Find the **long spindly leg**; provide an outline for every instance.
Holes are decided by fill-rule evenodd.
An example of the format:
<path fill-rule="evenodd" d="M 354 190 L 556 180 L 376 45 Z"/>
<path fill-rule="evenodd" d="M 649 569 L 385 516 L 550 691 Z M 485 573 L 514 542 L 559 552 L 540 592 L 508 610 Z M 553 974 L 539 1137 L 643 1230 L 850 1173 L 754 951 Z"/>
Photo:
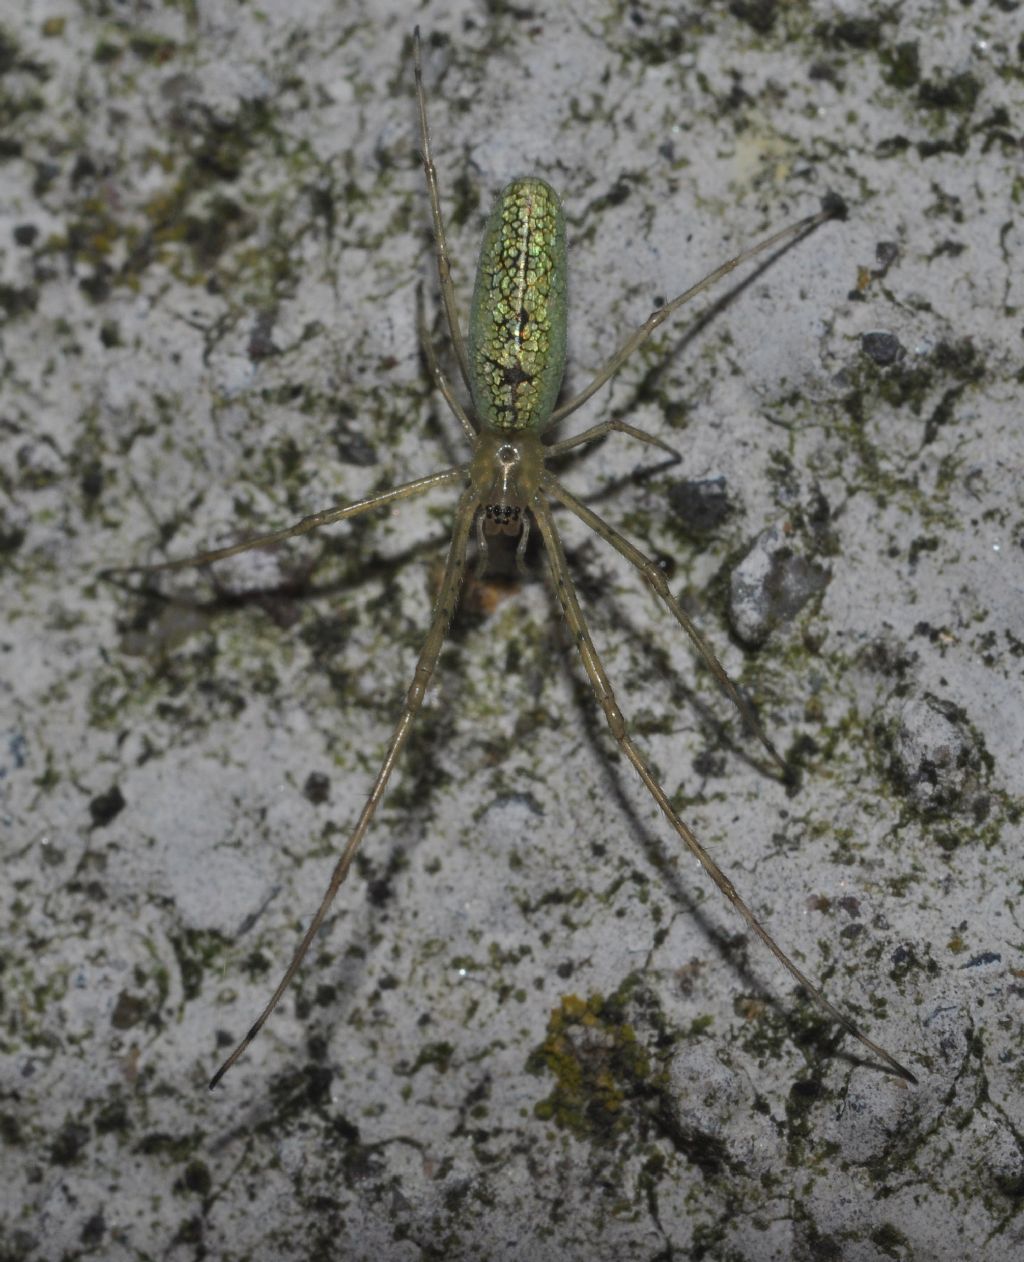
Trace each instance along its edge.
<path fill-rule="evenodd" d="M 470 388 L 467 350 L 458 319 L 454 289 L 451 277 L 451 266 L 439 196 L 436 170 L 432 158 L 425 95 L 423 87 L 420 33 L 417 25 L 413 34 L 414 69 L 420 124 L 422 159 L 433 223 L 435 249 L 443 305 L 455 353 L 466 387 Z"/>
<path fill-rule="evenodd" d="M 548 425 L 556 423 L 577 409 L 614 375 L 639 346 L 643 344 L 663 322 L 693 298 L 711 287 L 737 267 L 760 254 L 788 240 L 809 232 L 828 219 L 840 217 L 846 209 L 836 200 L 831 202 L 821 211 L 796 222 L 742 252 L 715 269 L 701 280 L 663 306 L 651 313 L 646 322 L 633 333 L 601 368 L 591 382 L 576 397 L 554 410 Z"/>
<path fill-rule="evenodd" d="M 337 862 L 322 900 L 277 988 L 255 1022 L 238 1045 L 213 1076 L 209 1084 L 211 1091 L 250 1045 L 276 1007 L 292 980 L 322 924 L 339 889 L 347 876 L 354 857 L 368 829 L 428 688 L 456 605 L 465 567 L 468 538 L 478 503 L 476 492 L 470 488 L 464 492 L 457 509 L 451 543 L 428 634 L 420 653 L 404 707 L 394 730 L 384 759 L 367 800 Z"/>
<path fill-rule="evenodd" d="M 672 594 L 664 574 L 654 562 L 549 474 L 543 473 L 541 487 L 572 512 L 638 569 L 658 599 L 662 601 L 688 636 L 708 668 L 750 729 L 754 733 L 777 766 L 785 779 L 789 780 L 792 773 L 763 729 L 753 710 L 737 689 L 703 635 L 687 615 Z"/>
<path fill-rule="evenodd" d="M 422 297 L 422 286 L 418 285 L 416 298 L 418 335 L 434 383 L 442 394 L 450 410 L 459 421 L 471 443 L 476 443 L 477 432 L 468 414 L 452 391 L 451 384 L 446 374 L 438 361 L 426 322 Z"/>
<path fill-rule="evenodd" d="M 611 419 L 596 425 L 571 438 L 557 442 L 545 448 L 545 459 L 560 455 L 581 445 L 596 441 L 611 432 L 621 433 L 649 445 L 654 446 L 666 452 L 676 460 L 680 458 L 676 450 L 658 438 L 628 423 L 618 419 Z"/>
<path fill-rule="evenodd" d="M 315 531 L 321 527 L 423 492 L 432 488 L 465 479 L 469 465 L 461 465 L 401 485 L 363 500 L 310 515 L 288 527 L 235 544 L 182 558 L 154 564 L 113 567 L 101 571 L 101 576 L 136 573 L 154 573 L 171 571 L 213 563 L 253 549 L 271 546 L 289 538 Z"/>
<path fill-rule="evenodd" d="M 854 1022 L 828 1000 L 821 991 L 790 959 L 761 924 L 727 877 L 691 830 L 678 815 L 632 739 L 586 625 L 566 563 L 564 553 L 548 504 L 541 492 L 531 506 L 544 540 L 558 598 L 581 657 L 583 665 L 614 737 L 662 812 L 694 857 L 752 931 L 791 975 L 828 1015 L 884 1063 L 893 1073 L 914 1084 L 915 1076 L 884 1049 L 864 1034 Z"/>

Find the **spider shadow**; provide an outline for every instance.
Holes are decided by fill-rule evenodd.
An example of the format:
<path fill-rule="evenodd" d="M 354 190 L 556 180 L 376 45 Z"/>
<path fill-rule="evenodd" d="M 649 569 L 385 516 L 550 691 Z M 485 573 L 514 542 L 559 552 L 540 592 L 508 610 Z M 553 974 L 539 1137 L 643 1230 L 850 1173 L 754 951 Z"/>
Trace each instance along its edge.
<path fill-rule="evenodd" d="M 182 588 L 180 575 L 105 575 L 105 580 L 139 602 L 136 616 L 120 633 L 140 638 L 134 652 L 156 656 L 161 664 L 170 661 L 174 648 L 163 644 L 159 631 L 160 618 L 181 609 L 191 616 L 190 631 L 200 630 L 223 617 L 255 608 L 285 627 L 297 621 L 293 608 L 343 595 L 364 584 L 377 582 L 385 588 L 412 564 L 442 553 L 446 536 L 422 539 L 386 557 L 376 553 L 369 558 L 351 547 L 351 532 L 347 531 L 332 544 L 325 534 L 315 556 L 286 572 L 279 581 L 228 591 L 218 582 L 216 567 L 200 566 L 214 590 L 207 596 L 192 588 Z M 316 961 L 307 964 L 295 984 L 295 1006 L 312 1027 L 305 1035 L 306 1056 L 302 1064 L 272 1075 L 269 1090 L 247 1100 L 210 1147 L 216 1152 L 253 1130 L 278 1124 L 284 1112 L 326 1104 L 333 1075 L 326 1054 L 333 1033 L 359 996 L 372 953 L 348 950 L 353 944 L 371 941 L 389 899 L 385 888 L 404 857 L 414 849 L 419 837 L 411 837 L 384 847 L 374 856 L 368 879 L 357 883 L 365 892 L 332 910 L 318 939 L 324 950 L 336 956 L 330 968 L 330 987 L 336 993 L 328 1002 L 317 996 Z M 353 550 L 361 560 L 327 582 L 313 581 L 317 571 Z M 274 897 L 249 916 L 232 938 L 244 958 L 244 937 L 255 929 Z M 434 730 L 438 715 L 423 715 L 431 746 L 441 740 Z M 324 836 L 311 833 L 309 839 L 316 852 L 324 848 Z M 227 1043 L 218 1035 L 217 1051 L 223 1052 L 238 1040 L 233 1036 Z M 348 826 L 343 822 L 335 826 L 335 834 L 344 836 Z M 154 637 L 148 649 L 142 644 L 147 635 Z M 426 823 L 417 830 L 422 837 Z"/>
<path fill-rule="evenodd" d="M 791 1029 L 794 1023 L 792 1012 L 761 980 L 760 971 L 751 966 L 747 953 L 749 934 L 727 935 L 719 924 L 693 897 L 674 860 L 663 841 L 642 821 L 636 804 L 625 788 L 620 762 L 607 757 L 607 741 L 597 735 L 606 728 L 590 687 L 573 671 L 575 703 L 597 719 L 582 724 L 594 755 L 602 759 L 611 795 L 641 844 L 650 863 L 658 871 L 676 903 L 694 917 L 702 933 L 724 957 L 750 993 L 784 1017 Z M 780 258 L 821 225 L 816 225 L 778 250 L 711 304 L 689 325 L 670 350 L 659 357 L 634 388 L 630 402 L 615 411 L 616 418 L 626 417 L 655 392 L 658 380 L 678 354 L 686 350 L 718 315 L 767 272 Z M 673 673 L 673 708 L 679 710 L 678 697 L 698 713 L 702 725 L 715 733 L 718 742 L 775 782 L 781 778 L 734 741 L 720 718 Z M 596 494 L 587 497 L 588 503 L 601 502 L 618 493 L 624 486 L 648 479 L 675 463 L 669 460 L 610 481 Z M 851 1064 L 872 1063 L 838 1048 L 843 1032 L 828 1036 L 821 1030 L 814 1032 L 813 1044 L 828 1055 L 840 1055 Z M 651 652 L 652 640 L 649 632 L 638 632 L 620 612 L 615 617 L 616 626 L 628 626 L 631 634 L 638 638 L 657 663 L 662 656 L 659 651 Z M 590 454 L 610 436 L 565 455 L 566 464 Z M 797 1045 L 806 1047 L 809 1041 L 804 1031 L 803 1037 L 793 1036 Z M 582 590 L 588 583 L 573 579 Z"/>
<path fill-rule="evenodd" d="M 789 1030 L 792 1041 L 812 1058 L 840 1055 L 851 1064 L 865 1063 L 845 1051 L 836 1051 L 843 1033 L 832 1036 L 818 1023 L 808 1032 L 805 1016 L 799 1023 L 792 1007 L 765 982 L 760 963 L 749 959 L 750 936 L 741 925 L 738 933 L 729 933 L 715 907 L 715 894 L 706 902 L 695 899 L 692 881 L 685 876 L 678 858 L 689 855 L 680 841 L 675 848 L 641 817 L 641 802 L 626 788 L 625 761 L 615 757 L 618 748 L 606 730 L 605 718 L 587 680 L 574 667 L 574 649 L 547 575 L 552 611 L 552 631 L 572 682 L 573 701 L 581 716 L 573 728 L 584 732 L 595 766 L 600 766 L 605 791 L 626 822 L 628 833 L 637 838 L 649 863 L 659 875 L 673 903 L 695 919 L 699 931 L 738 977 L 747 993 L 777 1014 Z M 706 749 L 723 749 L 786 790 L 789 797 L 797 790 L 794 784 L 751 751 L 757 739 L 751 732 L 737 737 L 727 721 L 732 710 L 724 694 L 719 694 L 722 710 L 702 698 L 668 662 L 666 650 L 657 643 L 653 631 L 639 627 L 599 582 L 590 579 L 578 560 L 578 547 L 568 553 L 575 587 L 583 602 L 593 607 L 603 604 L 601 624 L 615 626 L 617 634 L 638 642 L 670 689 L 668 705 L 673 714 L 688 709 L 696 713 Z M 532 538 L 527 556 L 534 571 L 544 545 Z M 629 723 L 629 699 L 620 688 L 615 688 Z M 815 1064 L 810 1063 L 804 1076 L 815 1075 Z M 590 628 L 601 639 L 600 625 Z M 696 772 L 706 781 L 707 772 Z M 737 714 L 734 721 L 743 725 Z"/>
<path fill-rule="evenodd" d="M 142 603 L 134 618 L 120 629 L 139 634 L 145 633 L 163 610 L 172 605 L 193 612 L 202 620 L 213 621 L 222 616 L 257 607 L 283 626 L 295 621 L 286 615 L 288 608 L 343 595 L 374 581 L 387 586 L 417 560 L 440 554 L 448 536 L 422 539 L 388 556 L 377 552 L 366 555 L 353 545 L 353 532 L 346 532 L 342 537 L 319 536 L 321 545 L 314 556 L 296 565 L 285 564 L 280 578 L 270 584 L 253 583 L 235 591 L 219 579 L 215 565 L 196 566 L 212 587 L 212 594 L 203 596 L 193 588 L 182 588 L 174 583 L 178 575 L 151 576 L 141 572 L 141 580 L 109 571 L 103 574 L 103 580 Z M 325 582 L 312 582 L 315 573 L 340 555 L 346 571 Z M 358 554 L 358 563 L 349 564 L 345 553 Z M 270 553 L 285 552 L 281 545 L 265 550 Z"/>
<path fill-rule="evenodd" d="M 349 1126 L 332 1097 L 332 1084 L 336 1076 L 329 1053 L 333 1035 L 357 1001 L 373 953 L 346 949 L 353 944 L 370 941 L 380 918 L 374 898 L 367 896 L 333 912 L 326 920 L 317 941 L 333 956 L 327 986 L 333 995 L 325 1000 L 322 963 L 314 956 L 292 983 L 294 1013 L 303 1031 L 294 1050 L 286 1040 L 287 1064 L 275 1070 L 272 1049 L 267 1053 L 267 1089 L 254 1092 L 238 1103 L 208 1146 L 212 1154 L 227 1151 L 238 1139 L 247 1140 L 253 1132 L 279 1135 L 281 1123 L 314 1110 L 339 1133 L 339 1140 L 350 1140 Z M 238 1029 L 227 1036 L 219 1029 L 214 1060 L 223 1058 L 237 1042 Z M 236 1069 L 220 1087 L 217 1091 L 231 1090 Z M 269 1024 L 260 1037 L 270 1043 L 271 1028 Z M 354 1138 L 358 1139 L 358 1129 L 353 1127 Z"/>
<path fill-rule="evenodd" d="M 788 774 L 784 779 L 767 760 L 754 732 L 749 729 L 688 639 L 673 622 L 668 632 L 688 651 L 694 675 L 707 682 L 715 701 L 706 700 L 695 686 L 687 684 L 685 675 L 670 661 L 670 651 L 650 626 L 639 626 L 604 583 L 591 577 L 585 560 L 576 560 L 574 567 L 574 583 L 582 603 L 589 605 L 591 629 L 600 636 L 603 627 L 614 626 L 620 638 L 639 643 L 645 659 L 665 690 L 663 700 L 670 712 L 693 711 L 710 754 L 720 748 L 761 775 L 784 786 L 789 797 L 799 790 L 799 768 L 787 765 Z M 757 711 L 753 698 L 737 683 L 738 690 L 752 711 Z M 662 608 L 645 588 L 651 607 L 663 612 Z M 586 548 L 585 544 L 566 555 L 575 558 Z M 594 610 L 600 610 L 600 620 L 594 617 Z"/>
<path fill-rule="evenodd" d="M 616 756 L 615 742 L 606 736 L 604 718 L 587 682 L 572 670 L 574 702 L 584 716 L 579 722 L 595 762 L 600 764 L 604 791 L 626 825 L 624 843 L 638 842 L 649 864 L 657 872 L 672 903 L 695 921 L 698 931 L 741 983 L 744 995 L 772 1009 L 789 1033 L 792 1043 L 809 1058 L 803 1077 L 815 1077 L 828 1058 L 840 1057 L 850 1065 L 875 1064 L 840 1047 L 843 1031 L 829 1032 L 830 1026 L 817 1019 L 809 1030 L 806 1016 L 799 1018 L 794 1000 L 787 1001 L 767 980 L 760 963 L 750 959 L 751 936 L 739 921 L 736 932 L 729 933 L 723 916 L 713 910 L 716 904 L 728 915 L 728 904 L 713 892 L 707 901 L 696 899 L 691 874 L 696 870 L 699 880 L 708 880 L 695 861 L 685 869 L 679 860 L 690 856 L 680 840 L 677 847 L 640 814 L 644 800 L 631 790 L 623 773 L 628 763 Z M 745 759 L 778 784 L 779 778 L 749 756 Z M 624 712 L 629 725 L 628 701 Z M 799 988 L 793 987 L 792 994 L 800 995 Z M 571 645 L 565 644 L 567 660 Z M 651 952 L 643 968 L 649 966 Z"/>
<path fill-rule="evenodd" d="M 655 399 L 659 382 L 672 363 L 696 341 L 710 324 L 714 321 L 783 258 L 831 219 L 805 230 L 759 262 L 749 274 L 733 282 L 717 297 L 710 300 L 705 308 L 690 320 L 667 349 L 658 354 L 656 361 L 649 366 L 632 389 L 630 399 L 612 412 L 615 419 L 626 418 L 645 402 Z M 594 443 L 555 458 L 560 464 L 563 460 L 569 463 L 601 447 L 612 435 L 608 435 Z M 613 481 L 595 496 L 587 499 L 600 501 L 623 484 Z M 561 433 L 561 421 L 558 428 L 558 438 L 572 437 L 567 433 Z M 844 217 L 837 212 L 835 218 Z"/>

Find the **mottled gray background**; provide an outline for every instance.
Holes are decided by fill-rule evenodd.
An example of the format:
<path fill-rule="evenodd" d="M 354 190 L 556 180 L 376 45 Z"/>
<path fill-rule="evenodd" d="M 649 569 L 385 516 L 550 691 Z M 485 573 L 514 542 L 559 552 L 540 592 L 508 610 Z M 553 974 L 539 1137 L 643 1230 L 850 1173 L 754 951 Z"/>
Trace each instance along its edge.
<path fill-rule="evenodd" d="M 1022 22 L 1017 3 L 615 5 L 364 2 L 144 4 L 14 2 L 0 33 L 0 538 L 3 568 L 0 697 L 0 1254 L 5 1259 L 903 1259 L 1018 1258 L 1024 1251 L 1024 930 L 1020 909 L 1021 652 Z M 571 563 L 621 701 L 677 804 L 794 958 L 921 1078 L 915 1089 L 878 1071 L 819 1017 L 686 857 L 612 746 L 531 551 L 528 581 L 472 583 L 427 706 L 352 878 L 295 987 L 261 1038 L 213 1096 L 204 1084 L 283 970 L 375 771 L 425 629 L 454 496 L 446 491 L 217 570 L 162 579 L 147 596 L 96 579 L 102 565 L 159 559 L 274 526 L 462 459 L 463 441 L 425 376 L 414 327 L 417 283 L 441 339 L 416 136 L 410 34 L 421 24 L 437 156 L 463 307 L 486 206 L 507 177 L 536 171 L 564 194 L 571 246 L 571 383 L 577 386 L 653 305 L 834 188 L 852 208 L 763 271 L 702 327 L 678 318 L 568 428 L 623 414 L 678 448 L 678 465 L 619 437 L 579 457 L 564 479 L 655 555 L 801 775 L 793 795 L 775 779 L 671 621 L 602 542 L 566 522 Z"/>

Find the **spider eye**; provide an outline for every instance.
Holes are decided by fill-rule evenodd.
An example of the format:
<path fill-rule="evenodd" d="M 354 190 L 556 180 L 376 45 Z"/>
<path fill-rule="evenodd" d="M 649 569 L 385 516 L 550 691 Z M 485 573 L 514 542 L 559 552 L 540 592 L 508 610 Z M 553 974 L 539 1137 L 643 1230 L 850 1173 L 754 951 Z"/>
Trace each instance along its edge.
<path fill-rule="evenodd" d="M 521 510 L 519 506 L 507 504 L 490 504 L 485 506 L 484 512 L 485 520 L 485 531 L 489 534 L 504 534 L 514 536 L 518 534 L 521 528 Z"/>

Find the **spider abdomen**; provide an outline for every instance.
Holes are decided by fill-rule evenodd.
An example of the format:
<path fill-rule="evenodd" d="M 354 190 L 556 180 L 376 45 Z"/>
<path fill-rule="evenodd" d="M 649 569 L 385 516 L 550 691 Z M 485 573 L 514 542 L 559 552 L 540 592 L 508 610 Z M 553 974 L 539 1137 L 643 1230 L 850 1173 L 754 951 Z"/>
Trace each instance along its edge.
<path fill-rule="evenodd" d="M 488 220 L 484 234 L 471 309 L 468 342 L 470 386 L 478 419 L 483 427 L 503 432 L 541 429 L 551 416 L 562 380 L 566 351 L 566 254 L 564 216 L 556 192 L 543 180 L 529 178 L 514 180 L 502 190 Z"/>

